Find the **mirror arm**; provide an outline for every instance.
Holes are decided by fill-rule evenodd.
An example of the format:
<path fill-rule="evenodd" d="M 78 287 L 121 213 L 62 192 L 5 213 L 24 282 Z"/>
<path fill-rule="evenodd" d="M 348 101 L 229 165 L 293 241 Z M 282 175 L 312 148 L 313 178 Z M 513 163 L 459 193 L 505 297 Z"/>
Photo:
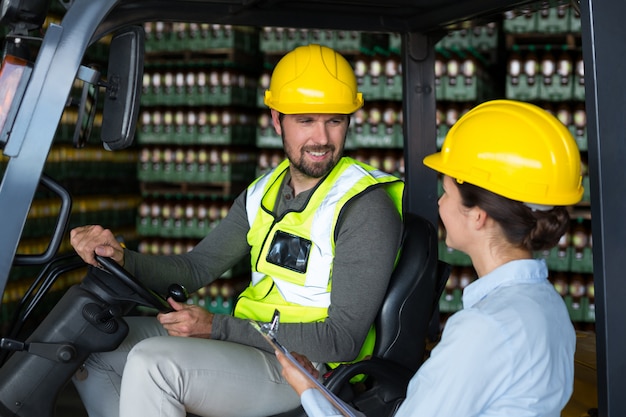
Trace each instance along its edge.
<path fill-rule="evenodd" d="M 100 72 L 93 68 L 87 66 L 81 65 L 78 70 L 77 74 L 77 78 L 87 83 L 96 85 L 100 85 Z"/>

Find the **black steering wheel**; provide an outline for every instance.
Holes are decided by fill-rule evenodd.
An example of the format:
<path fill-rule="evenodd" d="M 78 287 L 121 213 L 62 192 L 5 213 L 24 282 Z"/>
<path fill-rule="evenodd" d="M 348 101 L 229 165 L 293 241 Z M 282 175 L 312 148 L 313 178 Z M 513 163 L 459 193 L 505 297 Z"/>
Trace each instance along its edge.
<path fill-rule="evenodd" d="M 115 261 L 111 258 L 95 255 L 96 260 L 109 272 L 137 294 L 144 301 L 147 306 L 153 307 L 162 312 L 170 312 L 173 310 L 165 298 L 148 288 L 135 277 L 128 272 Z"/>

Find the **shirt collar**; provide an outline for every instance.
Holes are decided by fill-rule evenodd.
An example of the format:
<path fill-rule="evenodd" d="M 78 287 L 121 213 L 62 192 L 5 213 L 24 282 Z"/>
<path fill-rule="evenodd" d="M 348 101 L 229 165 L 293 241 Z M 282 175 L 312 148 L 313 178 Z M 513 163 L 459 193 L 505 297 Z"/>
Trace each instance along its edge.
<path fill-rule="evenodd" d="M 306 204 L 315 187 L 304 191 L 295 196 L 294 195 L 294 191 L 289 183 L 291 178 L 290 172 L 287 171 L 281 185 L 277 199 L 276 208 L 274 211 L 276 215 L 282 215 L 287 210 L 302 210 Z"/>
<path fill-rule="evenodd" d="M 548 277 L 548 272 L 545 260 L 541 259 L 525 259 L 512 261 L 500 266 L 486 275 L 469 284 L 463 291 L 463 308 L 469 308 L 473 306 L 497 288 L 503 285 L 508 285 L 512 283 L 538 283 L 543 281 Z"/>

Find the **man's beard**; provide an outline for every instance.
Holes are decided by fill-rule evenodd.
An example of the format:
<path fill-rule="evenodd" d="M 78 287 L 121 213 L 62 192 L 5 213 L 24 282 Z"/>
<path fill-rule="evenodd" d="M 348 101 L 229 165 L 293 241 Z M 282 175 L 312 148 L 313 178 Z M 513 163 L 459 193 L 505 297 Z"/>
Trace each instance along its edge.
<path fill-rule="evenodd" d="M 311 178 L 321 178 L 330 172 L 338 162 L 343 152 L 343 147 L 335 156 L 336 148 L 332 144 L 327 146 L 314 146 L 302 148 L 299 155 L 294 155 L 285 145 L 284 147 L 286 155 L 290 162 L 291 166 L 303 174 Z M 310 152 L 328 152 L 331 154 L 331 158 L 322 162 L 316 163 L 307 160 L 305 156 L 307 151 Z M 284 137 L 283 139 L 283 144 L 285 144 Z"/>

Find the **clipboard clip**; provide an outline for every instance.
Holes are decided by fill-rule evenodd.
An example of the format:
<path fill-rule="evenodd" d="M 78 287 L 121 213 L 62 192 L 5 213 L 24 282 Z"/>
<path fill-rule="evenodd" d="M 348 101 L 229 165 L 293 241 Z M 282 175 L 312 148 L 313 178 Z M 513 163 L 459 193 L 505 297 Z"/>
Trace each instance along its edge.
<path fill-rule="evenodd" d="M 280 317 L 280 311 L 277 309 L 275 309 L 271 322 L 260 324 L 260 331 L 264 334 L 273 339 L 276 339 L 276 336 L 279 329 Z"/>

